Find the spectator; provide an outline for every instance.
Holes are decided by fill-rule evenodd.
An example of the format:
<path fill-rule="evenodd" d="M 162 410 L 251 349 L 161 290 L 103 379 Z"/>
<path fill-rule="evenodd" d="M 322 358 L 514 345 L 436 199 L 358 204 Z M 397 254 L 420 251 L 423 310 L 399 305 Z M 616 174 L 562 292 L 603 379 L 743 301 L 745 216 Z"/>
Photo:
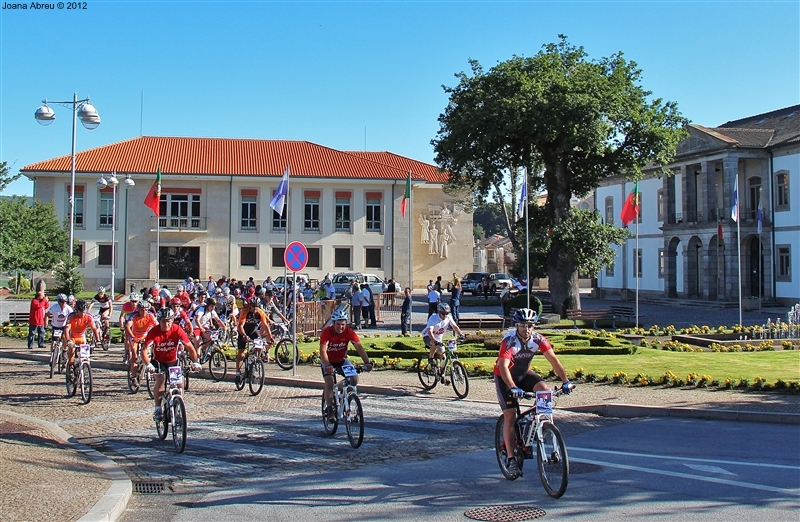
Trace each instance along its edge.
<path fill-rule="evenodd" d="M 488 274 L 483 276 L 482 287 L 483 293 L 485 300 L 488 300 L 489 292 L 490 294 L 490 283 L 489 276 Z"/>
<path fill-rule="evenodd" d="M 326 284 L 324 287 L 326 294 L 326 300 L 335 300 L 336 298 L 336 291 L 334 286 L 331 280 L 326 280 Z"/>
<path fill-rule="evenodd" d="M 412 308 L 411 289 L 407 286 L 404 290 L 404 299 L 401 308 L 401 334 L 405 335 L 411 331 L 412 315 Z"/>
<path fill-rule="evenodd" d="M 360 325 L 362 310 L 363 295 L 357 283 L 353 283 L 351 294 L 351 306 L 353 329 L 358 329 Z"/>
<path fill-rule="evenodd" d="M 364 283 L 361 286 L 361 290 L 363 298 L 362 301 L 362 312 L 364 319 L 365 327 L 374 328 L 376 327 L 375 305 L 373 292 L 368 284 Z"/>
<path fill-rule="evenodd" d="M 45 348 L 44 342 L 46 319 L 46 314 L 49 308 L 49 301 L 42 290 L 36 292 L 35 296 L 31 301 L 30 306 L 29 319 L 28 350 L 33 348 L 34 337 L 36 337 L 38 348 Z"/>
<path fill-rule="evenodd" d="M 505 318 L 509 316 L 511 295 L 511 289 L 508 282 L 502 282 L 503 287 L 500 295 L 500 299 L 502 310 L 502 314 Z"/>
<path fill-rule="evenodd" d="M 428 301 L 428 318 L 437 313 L 437 307 L 441 299 L 441 295 L 432 284 L 428 286 L 428 293 L 427 297 Z"/>
<path fill-rule="evenodd" d="M 442 276 L 437 276 L 437 278 L 434 284 L 435 289 L 441 294 L 442 290 Z"/>
<path fill-rule="evenodd" d="M 456 280 L 455 282 L 451 284 L 449 282 L 448 286 L 450 286 L 450 303 L 453 318 L 458 325 L 460 318 L 460 302 L 462 291 L 462 287 L 460 281 Z"/>
<path fill-rule="evenodd" d="M 207 294 L 209 294 L 213 295 L 217 284 L 215 280 L 213 275 L 209 275 L 208 277 L 208 281 L 206 284 L 206 290 Z"/>

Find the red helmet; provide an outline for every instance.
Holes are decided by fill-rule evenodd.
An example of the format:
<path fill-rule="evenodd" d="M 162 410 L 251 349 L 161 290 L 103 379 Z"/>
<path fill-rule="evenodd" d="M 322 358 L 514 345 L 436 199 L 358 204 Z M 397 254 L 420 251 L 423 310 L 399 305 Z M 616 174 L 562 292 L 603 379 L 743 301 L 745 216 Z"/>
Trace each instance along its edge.
<path fill-rule="evenodd" d="M 173 297 L 170 301 L 170 305 L 182 305 L 182 300 L 178 297 Z"/>

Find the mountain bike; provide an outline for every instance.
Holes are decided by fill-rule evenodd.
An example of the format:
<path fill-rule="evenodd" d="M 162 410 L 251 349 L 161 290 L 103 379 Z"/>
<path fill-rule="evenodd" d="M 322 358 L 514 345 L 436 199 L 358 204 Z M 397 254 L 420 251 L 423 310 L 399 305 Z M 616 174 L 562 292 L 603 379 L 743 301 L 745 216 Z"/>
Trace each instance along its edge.
<path fill-rule="evenodd" d="M 54 373 L 63 373 L 67 360 L 66 347 L 62 339 L 63 329 L 54 329 L 52 333 L 51 353 L 49 363 L 49 375 L 52 380 Z"/>
<path fill-rule="evenodd" d="M 92 375 L 90 362 L 91 348 L 89 344 L 84 343 L 79 345 L 74 361 L 73 366 L 65 371 L 66 387 L 68 396 L 74 397 L 79 387 L 83 404 L 88 404 L 92 397 Z"/>
<path fill-rule="evenodd" d="M 238 392 L 244 388 L 245 383 L 248 384 L 251 395 L 255 396 L 259 394 L 263 387 L 265 374 L 264 370 L 263 359 L 265 350 L 264 345 L 265 341 L 259 338 L 255 338 L 248 342 L 248 348 L 243 363 L 244 368 L 241 374 L 236 376 L 235 381 L 235 387 Z"/>
<path fill-rule="evenodd" d="M 364 421 L 362 405 L 357 393 L 357 387 L 354 381 L 357 374 L 366 371 L 366 366 L 343 365 L 340 369 L 335 369 L 332 375 L 334 382 L 333 390 L 334 394 L 335 418 L 328 418 L 328 407 L 324 393 L 322 399 L 322 415 L 324 428 L 327 434 L 332 436 L 336 433 L 340 421 L 344 422 L 350 444 L 354 448 L 359 448 L 363 441 L 364 429 Z M 341 374 L 344 378 L 337 382 L 337 373 Z"/>
<path fill-rule="evenodd" d="M 205 347 L 202 350 L 200 356 L 200 365 L 208 363 L 208 369 L 214 382 L 218 382 L 224 379 L 227 373 L 227 360 L 219 339 L 227 334 L 224 330 L 218 330 L 210 330 L 211 339 L 202 343 Z"/>
<path fill-rule="evenodd" d="M 458 360 L 456 339 L 449 339 L 444 361 L 440 364 L 431 366 L 428 361 L 424 359 L 420 359 L 418 363 L 418 378 L 424 389 L 431 390 L 440 382 L 443 384 L 451 384 L 458 398 L 464 399 L 468 394 L 469 390 L 469 384 L 467 372 L 462 363 Z M 440 342 L 436 342 L 437 347 L 441 350 L 444 345 Z"/>
<path fill-rule="evenodd" d="M 292 358 L 292 353 L 294 353 L 294 364 L 299 364 L 299 353 L 288 331 L 287 325 L 283 323 L 275 323 L 271 328 L 271 332 L 275 340 L 274 357 L 275 362 L 281 369 L 286 370 L 292 369 L 293 365 Z"/>
<path fill-rule="evenodd" d="M 172 426 L 173 443 L 177 453 L 181 453 L 185 450 L 187 431 L 187 427 L 186 408 L 181 389 L 179 386 L 183 378 L 183 370 L 181 366 L 169 367 L 169 372 L 166 378 L 166 389 L 162 395 L 161 404 L 161 409 L 162 413 L 161 420 L 156 422 L 157 433 L 160 440 L 165 440 L 169 432 L 169 426 Z"/>
<path fill-rule="evenodd" d="M 536 402 L 530 407 L 522 411 L 517 401 L 516 406 L 515 432 L 517 444 L 514 454 L 509 458 L 516 458 L 520 473 L 519 475 L 510 473 L 507 468 L 509 459 L 503 433 L 504 415 L 501 414 L 496 423 L 495 436 L 495 449 L 498 465 L 505 478 L 513 480 L 522 475 L 523 464 L 525 459 L 533 459 L 533 448 L 536 447 L 537 469 L 544 489 L 552 498 L 560 498 L 566 490 L 569 476 L 569 464 L 567 450 L 562 435 L 554 423 L 553 418 L 554 399 L 563 394 L 561 387 L 550 391 L 525 392 L 523 398 L 529 400 L 535 398 Z"/>
<path fill-rule="evenodd" d="M 100 333 L 100 339 L 94 339 L 93 338 L 93 333 L 90 329 L 87 334 L 92 337 L 95 348 L 100 348 L 104 351 L 108 351 L 110 347 L 110 328 L 103 319 L 100 314 L 93 314 L 92 317 Z"/>
<path fill-rule="evenodd" d="M 189 375 L 191 372 L 191 361 L 187 351 L 185 347 L 181 344 L 178 349 L 177 356 L 179 362 L 182 369 L 182 374 L 184 381 L 184 390 L 189 392 Z"/>
<path fill-rule="evenodd" d="M 151 374 L 147 370 L 147 366 L 144 362 L 143 355 L 144 345 L 143 341 L 138 341 L 137 344 L 138 348 L 137 350 L 138 356 L 135 365 L 135 371 L 131 371 L 130 366 L 128 366 L 128 387 L 132 394 L 136 394 L 139 390 L 142 382 L 145 382 L 149 397 L 153 400 L 154 396 L 153 392 L 154 384 Z"/>

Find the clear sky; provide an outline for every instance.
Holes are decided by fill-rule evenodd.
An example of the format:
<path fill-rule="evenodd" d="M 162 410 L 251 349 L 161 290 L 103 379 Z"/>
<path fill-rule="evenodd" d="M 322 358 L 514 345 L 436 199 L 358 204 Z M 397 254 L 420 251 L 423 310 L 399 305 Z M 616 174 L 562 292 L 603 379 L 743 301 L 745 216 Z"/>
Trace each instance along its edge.
<path fill-rule="evenodd" d="M 684 116 L 706 127 L 800 103 L 800 1 L 727 1 L 582 1 L 417 1 L 309 2 L 89 1 L 78 3 L 86 9 L 33 10 L 10 9 L 11 2 L 0 2 L 0 160 L 12 165 L 12 173 L 31 163 L 71 153 L 71 114 L 68 108 L 52 105 L 58 119 L 48 127 L 39 126 L 33 115 L 44 99 L 59 101 L 89 96 L 103 120 L 99 128 L 89 132 L 78 123 L 76 150 L 80 151 L 140 136 L 194 136 L 305 140 L 342 150 L 385 150 L 426 162 L 433 162 L 431 142 L 438 129 L 437 118 L 448 102 L 441 85 L 456 85 L 455 73 L 469 70 L 468 59 L 477 59 L 486 69 L 514 55 L 531 56 L 563 33 L 572 44 L 583 46 L 591 59 L 621 51 L 643 69 L 643 86 L 665 100 L 675 100 Z M 33 184 L 24 177 L 6 188 L 4 194 L 32 195 Z"/>

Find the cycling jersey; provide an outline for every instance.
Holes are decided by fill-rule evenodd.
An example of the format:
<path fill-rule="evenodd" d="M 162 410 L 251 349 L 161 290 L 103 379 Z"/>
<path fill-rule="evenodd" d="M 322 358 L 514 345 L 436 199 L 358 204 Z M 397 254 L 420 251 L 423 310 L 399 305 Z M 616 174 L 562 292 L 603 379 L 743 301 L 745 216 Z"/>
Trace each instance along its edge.
<path fill-rule="evenodd" d="M 58 302 L 48 309 L 48 314 L 52 315 L 51 324 L 54 329 L 62 329 L 66 326 L 68 317 L 74 310 L 68 305 L 66 305 L 62 308 Z"/>
<path fill-rule="evenodd" d="M 522 342 L 514 330 L 506 335 L 501 342 L 498 359 L 506 359 L 510 361 L 509 368 L 514 381 L 518 383 L 527 373 L 530 367 L 534 354 L 538 352 L 543 353 L 547 351 L 552 350 L 552 346 L 546 338 L 537 332 L 533 332 L 530 339 L 523 347 Z M 499 366 L 496 362 L 494 369 L 494 374 L 499 377 L 500 375 Z"/>
<path fill-rule="evenodd" d="M 106 294 L 101 295 L 98 293 L 93 297 L 93 301 L 100 303 L 100 312 L 108 310 L 111 306 L 111 299 L 110 295 Z"/>
<path fill-rule="evenodd" d="M 359 343 L 360 339 L 355 331 L 346 326 L 344 330 L 339 336 L 334 331 L 333 325 L 324 328 L 320 336 L 320 345 L 327 343 L 327 351 L 328 361 L 332 364 L 342 363 L 346 357 L 349 342 L 355 343 Z"/>
<path fill-rule="evenodd" d="M 138 312 L 128 315 L 127 322 L 131 324 L 131 333 L 134 341 L 139 341 L 143 340 L 150 329 L 158 325 L 158 322 L 154 315 L 148 312 L 144 314 L 144 317 L 140 316 Z"/>
<path fill-rule="evenodd" d="M 255 312 L 250 308 L 246 313 L 241 313 L 239 316 L 239 323 L 248 334 L 256 329 L 262 323 L 260 322 L 268 323 L 266 315 L 262 309 L 256 309 Z"/>
<path fill-rule="evenodd" d="M 437 312 L 428 318 L 428 322 L 423 330 L 423 336 L 432 336 L 435 341 L 442 342 L 443 337 L 448 328 L 451 328 L 456 325 L 455 321 L 449 313 L 443 320 L 439 316 Z"/>
<path fill-rule="evenodd" d="M 86 313 L 73 312 L 67 319 L 67 325 L 70 329 L 70 340 L 71 340 L 78 344 L 82 344 L 86 343 L 85 331 L 93 325 L 93 317 Z"/>
<path fill-rule="evenodd" d="M 211 328 L 214 324 L 214 318 L 219 319 L 217 312 L 213 309 L 208 311 L 203 307 L 203 312 L 197 315 L 196 318 L 197 326 L 203 330 L 207 330 Z"/>
<path fill-rule="evenodd" d="M 185 347 L 189 345 L 190 341 L 184 330 L 179 326 L 173 323 L 167 332 L 162 331 L 160 327 L 152 328 L 147 334 L 145 338 L 145 345 L 154 344 L 153 355 L 154 361 L 165 364 L 174 364 L 177 360 L 178 343 L 182 343 Z"/>

